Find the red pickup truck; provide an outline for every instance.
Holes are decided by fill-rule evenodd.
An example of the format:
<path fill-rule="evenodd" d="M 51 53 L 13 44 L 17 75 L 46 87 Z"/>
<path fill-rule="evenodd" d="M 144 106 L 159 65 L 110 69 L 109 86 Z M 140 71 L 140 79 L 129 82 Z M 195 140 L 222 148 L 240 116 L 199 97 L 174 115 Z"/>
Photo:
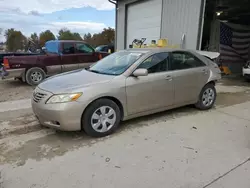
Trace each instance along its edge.
<path fill-rule="evenodd" d="M 110 54 L 103 52 L 97 52 L 89 45 L 82 41 L 58 40 L 47 41 L 43 50 L 44 52 L 38 55 L 28 56 L 22 56 L 4 57 L 3 63 L 5 68 L 9 74 L 8 74 L 7 78 L 17 78 L 31 85 L 36 85 L 42 82 L 46 77 L 65 72 L 88 67 L 92 64 Z"/>

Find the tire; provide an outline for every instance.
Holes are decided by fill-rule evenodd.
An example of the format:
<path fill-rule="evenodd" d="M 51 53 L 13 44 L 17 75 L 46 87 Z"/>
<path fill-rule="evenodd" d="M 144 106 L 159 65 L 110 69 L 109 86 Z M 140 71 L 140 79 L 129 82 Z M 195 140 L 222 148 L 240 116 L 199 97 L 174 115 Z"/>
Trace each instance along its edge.
<path fill-rule="evenodd" d="M 206 85 L 205 85 L 201 91 L 199 95 L 199 99 L 197 103 L 196 102 L 195 107 L 201 110 L 207 110 L 212 108 L 216 100 L 217 95 L 216 90 L 214 84 L 210 83 Z"/>
<path fill-rule="evenodd" d="M 43 69 L 37 67 L 33 67 L 35 68 L 28 69 L 25 76 L 26 81 L 29 85 L 33 86 L 37 85 L 43 81 L 46 77 L 46 74 Z"/>
<path fill-rule="evenodd" d="M 246 82 L 250 82 L 250 77 L 249 76 L 245 76 L 244 78 Z"/>
<path fill-rule="evenodd" d="M 86 134 L 93 137 L 103 137 L 111 134 L 116 130 L 120 123 L 121 119 L 121 112 L 118 106 L 114 101 L 107 99 L 100 99 L 95 101 L 88 107 L 87 108 L 82 117 L 82 127 Z M 108 113 L 113 114 L 109 116 L 108 117 Z M 101 113 L 101 109 L 104 112 L 106 113 Z M 94 128 L 94 124 L 96 125 Z"/>

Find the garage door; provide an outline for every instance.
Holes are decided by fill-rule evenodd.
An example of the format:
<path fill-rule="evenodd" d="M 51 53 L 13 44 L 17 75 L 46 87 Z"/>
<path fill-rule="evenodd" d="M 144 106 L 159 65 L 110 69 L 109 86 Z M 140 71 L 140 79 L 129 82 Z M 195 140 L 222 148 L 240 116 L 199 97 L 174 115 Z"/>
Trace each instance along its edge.
<path fill-rule="evenodd" d="M 157 41 L 160 37 L 161 19 L 162 4 L 162 0 L 153 0 L 147 1 L 149 0 L 141 2 L 132 4 L 128 6 L 127 11 L 127 30 L 126 43 L 127 49 L 134 39 L 139 39 L 144 38 L 148 39 L 144 43 L 150 44 L 152 39 Z"/>

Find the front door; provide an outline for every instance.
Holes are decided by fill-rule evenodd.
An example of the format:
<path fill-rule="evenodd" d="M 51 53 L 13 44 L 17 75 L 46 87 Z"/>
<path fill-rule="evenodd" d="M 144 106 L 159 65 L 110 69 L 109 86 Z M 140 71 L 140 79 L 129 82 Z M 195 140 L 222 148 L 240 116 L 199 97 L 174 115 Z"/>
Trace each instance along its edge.
<path fill-rule="evenodd" d="M 95 53 L 94 49 L 87 44 L 83 43 L 76 43 L 76 51 L 78 64 L 79 68 L 86 68 L 93 64 L 94 63 L 98 60 L 98 56 Z"/>
<path fill-rule="evenodd" d="M 148 70 L 149 74 L 146 76 L 137 77 L 131 76 L 126 79 L 126 85 L 127 105 L 128 115 L 159 109 L 169 106 L 173 105 L 174 95 L 172 77 L 172 72 L 168 71 L 169 56 L 168 53 L 158 53 L 148 58 L 136 68 L 144 68 Z"/>
<path fill-rule="evenodd" d="M 66 72 L 78 69 L 78 63 L 77 54 L 75 54 L 75 46 L 73 42 L 66 42 L 62 44 L 62 53 L 61 57 L 62 67 L 62 72 Z"/>
<path fill-rule="evenodd" d="M 174 103 L 178 105 L 195 101 L 197 100 L 201 90 L 206 83 L 208 79 L 209 73 L 208 67 L 204 63 L 191 53 L 187 52 L 179 51 L 177 51 L 172 53 L 170 64 L 170 68 L 173 72 L 174 76 L 173 77 L 173 81 L 175 93 L 175 97 Z"/>

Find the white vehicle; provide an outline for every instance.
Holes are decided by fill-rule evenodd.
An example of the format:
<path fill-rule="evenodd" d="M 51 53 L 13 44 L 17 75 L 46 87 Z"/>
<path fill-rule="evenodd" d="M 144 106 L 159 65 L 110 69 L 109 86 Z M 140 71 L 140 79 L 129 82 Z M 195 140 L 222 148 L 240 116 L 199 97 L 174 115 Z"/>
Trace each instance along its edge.
<path fill-rule="evenodd" d="M 248 62 L 243 66 L 243 70 L 242 70 L 244 78 L 246 78 L 246 80 L 250 81 L 250 61 L 246 61 Z"/>

